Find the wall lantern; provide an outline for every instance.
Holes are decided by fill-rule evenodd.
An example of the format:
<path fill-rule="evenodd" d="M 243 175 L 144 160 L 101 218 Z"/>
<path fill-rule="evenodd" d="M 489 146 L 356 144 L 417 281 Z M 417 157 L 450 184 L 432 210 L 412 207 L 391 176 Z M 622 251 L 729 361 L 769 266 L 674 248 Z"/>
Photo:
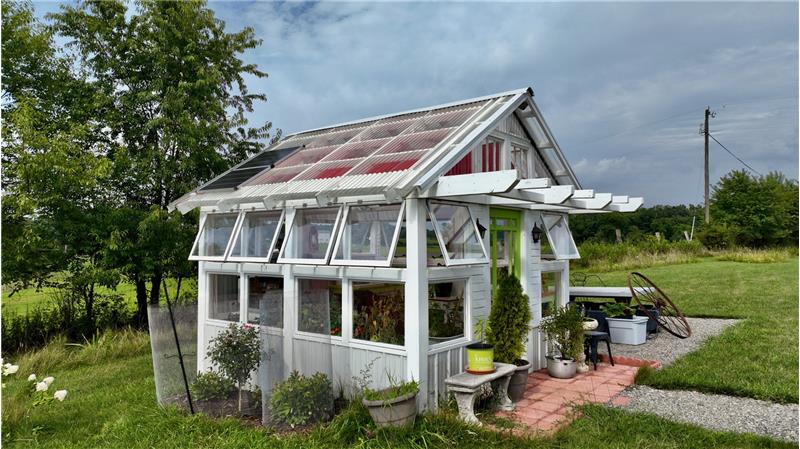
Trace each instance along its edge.
<path fill-rule="evenodd" d="M 476 222 L 477 227 L 479 234 L 482 240 L 485 236 L 485 235 L 487 228 L 481 224 L 479 219 L 477 219 Z"/>
<path fill-rule="evenodd" d="M 539 243 L 542 233 L 542 229 L 538 228 L 538 223 L 535 223 L 533 228 L 531 232 L 534 244 L 535 243 Z"/>

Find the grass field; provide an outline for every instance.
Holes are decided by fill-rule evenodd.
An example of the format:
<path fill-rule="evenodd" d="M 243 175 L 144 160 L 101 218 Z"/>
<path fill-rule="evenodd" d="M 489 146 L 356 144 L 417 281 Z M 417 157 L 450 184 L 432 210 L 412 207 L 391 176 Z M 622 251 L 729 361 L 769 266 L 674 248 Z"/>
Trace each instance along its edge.
<path fill-rule="evenodd" d="M 523 438 L 465 425 L 450 414 L 433 415 L 418 419 L 413 429 L 393 431 L 374 431 L 363 409 L 354 408 L 336 418 L 331 424 L 290 435 L 276 435 L 265 429 L 233 419 L 214 420 L 204 416 L 187 416 L 173 409 L 163 409 L 156 406 L 152 368 L 147 334 L 135 332 L 106 335 L 83 347 L 72 347 L 56 342 L 19 360 L 21 368 L 16 378 L 5 377 L 7 385 L 3 395 L 3 447 L 66 448 L 336 448 L 346 447 L 379 448 L 405 447 L 412 448 L 588 448 L 592 447 L 641 448 L 717 447 L 722 448 L 787 448 L 793 446 L 762 438 L 714 432 L 671 422 L 651 416 L 606 409 L 597 406 L 584 408 L 582 417 L 552 437 Z M 32 409 L 26 416 L 25 399 L 26 376 L 32 372 L 56 377 L 53 388 L 70 390 L 66 401 Z"/>
<path fill-rule="evenodd" d="M 709 317 L 742 318 L 744 321 L 707 342 L 697 351 L 679 360 L 671 366 L 639 380 L 644 383 L 660 388 L 687 389 L 751 397 L 781 402 L 798 402 L 798 260 L 794 258 L 783 262 L 746 263 L 712 260 L 704 260 L 696 263 L 646 268 L 641 271 L 665 291 L 688 316 Z M 600 274 L 607 285 L 626 285 L 627 270 Z"/>

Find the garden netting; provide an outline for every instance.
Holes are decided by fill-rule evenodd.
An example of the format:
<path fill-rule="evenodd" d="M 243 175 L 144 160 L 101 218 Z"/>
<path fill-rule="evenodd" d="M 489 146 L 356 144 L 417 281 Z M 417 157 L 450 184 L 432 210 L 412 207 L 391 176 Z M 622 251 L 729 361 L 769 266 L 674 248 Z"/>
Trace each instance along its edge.
<path fill-rule="evenodd" d="M 151 305 L 148 309 L 148 319 L 157 399 L 160 405 L 174 405 L 189 410 L 189 399 L 186 392 L 186 382 L 190 385 L 194 382 L 197 371 L 197 304 L 192 304 L 172 305 L 172 315 L 174 319 L 174 326 L 167 306 Z M 178 348 L 179 343 L 185 369 L 186 381 L 184 383 L 184 371 L 181 366 Z"/>

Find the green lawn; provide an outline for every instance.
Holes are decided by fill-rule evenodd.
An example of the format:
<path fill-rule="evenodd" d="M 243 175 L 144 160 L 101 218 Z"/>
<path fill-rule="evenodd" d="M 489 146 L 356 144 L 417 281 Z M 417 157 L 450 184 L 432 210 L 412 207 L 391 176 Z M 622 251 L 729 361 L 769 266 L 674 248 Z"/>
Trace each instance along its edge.
<path fill-rule="evenodd" d="M 45 287 L 39 289 L 32 287 L 18 291 L 12 295 L 7 287 L 3 285 L 2 298 L 2 309 L 3 313 L 14 313 L 23 314 L 33 308 L 42 306 L 47 307 L 51 300 L 51 296 L 56 289 Z M 133 311 L 136 307 L 135 285 L 125 282 L 121 282 L 115 289 L 111 289 L 100 287 L 97 291 L 102 294 L 114 293 L 122 295 Z M 183 280 L 181 288 L 182 296 L 188 291 L 196 292 L 196 282 L 193 280 Z M 168 279 L 168 285 L 172 300 L 177 284 L 176 280 Z"/>
<path fill-rule="evenodd" d="M 793 446 L 763 438 L 707 431 L 696 427 L 673 423 L 651 416 L 606 409 L 597 406 L 583 408 L 583 417 L 551 438 L 520 438 L 463 424 L 451 414 L 427 416 L 418 420 L 413 429 L 376 432 L 362 409 L 341 415 L 331 424 L 296 434 L 276 435 L 262 428 L 232 419 L 215 420 L 202 416 L 188 416 L 172 409 L 162 409 L 156 406 L 148 340 L 145 334 L 130 332 L 103 339 L 82 348 L 67 347 L 58 342 L 20 359 L 21 368 L 16 378 L 5 377 L 7 385 L 3 397 L 3 447 L 68 448 L 327 448 L 355 447 L 374 448 L 406 447 L 413 448 L 585 448 L 589 447 L 642 448 L 716 447 L 725 448 L 787 448 Z M 52 388 L 65 388 L 70 391 L 65 401 L 33 409 L 27 418 L 23 418 L 26 378 L 30 372 L 53 375 L 56 379 Z"/>
<path fill-rule="evenodd" d="M 786 262 L 770 263 L 747 263 L 706 260 L 697 263 L 646 268 L 641 271 L 666 292 L 688 316 L 738 318 L 745 320 L 705 343 L 699 350 L 680 359 L 673 365 L 641 379 L 642 382 L 659 388 L 688 389 L 750 397 L 781 402 L 798 402 L 798 260 L 794 258 Z M 627 272 L 619 271 L 599 274 L 608 285 L 626 285 Z"/>

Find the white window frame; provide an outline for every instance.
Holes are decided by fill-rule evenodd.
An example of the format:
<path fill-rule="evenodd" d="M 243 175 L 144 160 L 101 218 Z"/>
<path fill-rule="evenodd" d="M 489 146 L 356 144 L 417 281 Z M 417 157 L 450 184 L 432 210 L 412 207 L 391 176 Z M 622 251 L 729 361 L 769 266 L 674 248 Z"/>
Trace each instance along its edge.
<path fill-rule="evenodd" d="M 464 282 L 465 287 L 464 294 L 464 314 L 463 318 L 464 324 L 464 335 L 450 340 L 429 344 L 428 354 L 464 346 L 472 342 L 472 314 L 471 287 L 472 280 L 470 276 L 466 277 L 442 278 L 428 279 L 428 286 L 429 284 Z"/>
<path fill-rule="evenodd" d="M 354 319 L 354 315 L 353 311 L 355 303 L 353 283 L 372 283 L 405 285 L 403 281 L 396 280 L 388 281 L 390 280 L 363 278 L 349 278 L 349 296 L 350 294 L 349 309 L 350 319 L 348 336 L 350 336 L 349 343 L 360 345 L 371 350 L 405 350 L 406 346 L 406 335 L 403 336 L 404 344 L 400 345 L 396 344 L 381 342 L 376 342 L 357 338 L 353 335 Z M 403 307 L 405 311 L 405 293 L 403 293 Z M 343 335 L 344 333 L 344 319 L 343 321 Z M 344 314 L 344 306 L 343 308 L 343 316 Z"/>
<path fill-rule="evenodd" d="M 335 243 L 330 260 L 330 265 L 353 266 L 365 266 L 390 267 L 395 254 L 402 224 L 405 217 L 405 201 L 400 206 L 399 212 L 389 250 L 388 256 L 386 260 L 363 260 L 341 259 L 336 258 L 340 246 L 344 240 L 344 233 L 348 225 L 348 219 L 351 208 L 356 207 L 363 207 L 366 205 L 347 205 L 344 212 L 336 237 Z"/>
<path fill-rule="evenodd" d="M 542 214 L 541 221 L 543 227 L 551 249 L 557 261 L 558 260 L 564 260 L 579 259 L 580 255 L 570 229 L 565 215 L 557 214 Z M 574 249 L 574 254 L 565 254 L 561 252 L 561 248 L 554 244 L 554 240 L 551 236 L 551 228 L 555 227 L 559 222 L 563 222 L 568 236 L 571 248 L 569 249 Z M 553 226 L 548 226 L 545 217 L 557 217 L 556 221 L 553 222 Z"/>
<path fill-rule="evenodd" d="M 281 326 L 283 326 L 283 318 L 286 313 L 283 306 L 283 300 L 285 289 L 285 280 L 282 275 L 266 273 L 244 273 L 243 276 L 245 278 L 244 307 L 245 312 L 241 318 L 242 323 L 257 325 L 264 330 L 271 331 L 270 333 L 277 335 L 281 335 L 283 332 L 283 327 L 279 327 L 249 323 L 248 317 L 249 313 L 250 296 L 249 283 L 250 278 L 261 277 L 280 279 L 284 282 L 284 286 L 281 291 Z"/>
<path fill-rule="evenodd" d="M 428 216 L 433 224 L 434 231 L 442 253 L 446 266 L 453 266 L 477 264 L 486 264 L 490 263 L 489 257 L 477 227 L 476 221 L 469 206 L 463 203 L 450 202 L 444 201 L 427 201 L 426 205 Z M 457 259 L 453 260 L 450 258 L 436 218 L 432 211 L 431 204 L 438 203 L 467 208 L 474 232 L 483 254 L 483 258 L 463 259 Z"/>
<path fill-rule="evenodd" d="M 287 224 L 287 229 L 283 243 L 277 261 L 279 263 L 295 264 L 318 265 L 328 265 L 333 253 L 333 247 L 335 246 L 338 234 L 338 230 L 342 220 L 343 210 L 343 206 L 339 206 L 333 228 L 331 232 L 331 241 L 327 247 L 325 257 L 321 259 L 311 259 L 289 258 L 284 255 L 291 240 L 291 234 L 294 230 L 294 225 L 297 221 L 297 212 L 303 210 L 326 209 L 334 209 L 330 207 L 301 208 L 296 210 L 293 217 L 292 222 Z"/>
<path fill-rule="evenodd" d="M 242 279 L 242 274 L 238 271 L 211 270 L 205 272 L 206 280 L 206 302 L 205 321 L 210 324 L 220 326 L 226 327 L 233 323 L 246 324 L 246 317 L 243 321 L 242 313 L 243 295 L 241 283 Z M 238 294 L 239 308 L 239 321 L 230 321 L 211 317 L 211 276 L 215 275 L 224 275 L 237 277 L 237 285 L 239 290 Z"/>
<path fill-rule="evenodd" d="M 243 214 L 242 212 L 224 212 L 220 213 L 210 213 L 204 216 L 201 221 L 199 226 L 199 230 L 195 238 L 188 260 L 201 261 L 226 261 L 226 258 L 233 244 L 233 241 L 242 220 Z M 232 215 L 237 213 L 237 218 L 228 241 L 224 252 L 222 256 L 209 256 L 193 255 L 196 249 L 204 232 L 208 217 L 212 215 Z"/>
<path fill-rule="evenodd" d="M 300 275 L 294 278 L 294 291 L 293 306 L 294 310 L 293 325 L 293 336 L 302 340 L 339 345 L 347 344 L 349 340 L 345 338 L 345 312 L 346 308 L 345 287 L 345 281 L 343 278 L 319 276 L 306 276 Z M 341 318 L 342 324 L 341 335 L 337 336 L 333 335 L 328 335 L 302 330 L 300 329 L 301 309 L 301 294 L 300 285 L 303 280 L 308 280 L 339 281 L 342 288 L 342 305 Z"/>
<path fill-rule="evenodd" d="M 252 262 L 269 263 L 272 255 L 276 247 L 277 239 L 280 234 L 281 226 L 285 225 L 286 211 L 282 209 L 278 221 L 278 225 L 272 238 L 268 252 L 269 256 L 265 258 L 261 257 L 232 256 L 231 254 L 235 246 L 237 239 L 242 231 L 244 222 L 247 214 L 270 212 L 270 210 L 256 210 L 254 211 L 245 211 L 243 212 L 234 229 L 233 238 L 229 243 L 226 253 L 226 259 L 224 260 L 235 262 Z"/>

